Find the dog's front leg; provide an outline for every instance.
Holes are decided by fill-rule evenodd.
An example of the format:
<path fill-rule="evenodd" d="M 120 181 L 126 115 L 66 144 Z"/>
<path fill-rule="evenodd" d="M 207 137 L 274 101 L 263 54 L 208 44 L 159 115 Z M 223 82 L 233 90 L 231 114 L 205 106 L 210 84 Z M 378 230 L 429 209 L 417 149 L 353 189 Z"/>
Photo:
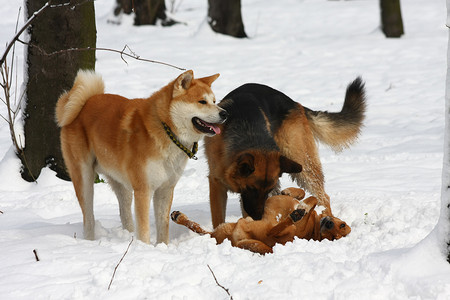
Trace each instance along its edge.
<path fill-rule="evenodd" d="M 135 211 L 137 230 L 137 238 L 142 241 L 148 244 L 150 243 L 150 234 L 149 215 L 150 201 L 153 193 L 147 186 L 146 188 L 138 189 L 134 191 L 135 201 Z"/>
<path fill-rule="evenodd" d="M 218 180 L 210 175 L 209 178 L 210 207 L 213 226 L 215 229 L 219 225 L 225 222 L 226 209 L 227 201 L 227 188 Z"/>
<path fill-rule="evenodd" d="M 170 211 L 173 199 L 173 194 L 174 186 L 162 186 L 155 191 L 154 200 L 154 206 L 155 216 L 157 231 L 157 243 L 169 243 L 169 227 Z"/>

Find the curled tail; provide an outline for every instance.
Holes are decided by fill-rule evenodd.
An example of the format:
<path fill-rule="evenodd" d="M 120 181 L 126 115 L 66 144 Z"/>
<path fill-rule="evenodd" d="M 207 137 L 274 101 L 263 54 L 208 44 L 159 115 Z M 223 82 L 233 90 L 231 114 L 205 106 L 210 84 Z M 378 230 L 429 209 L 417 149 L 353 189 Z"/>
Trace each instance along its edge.
<path fill-rule="evenodd" d="M 325 111 L 314 111 L 305 107 L 305 111 L 311 129 L 315 138 L 320 141 L 328 145 L 334 150 L 338 152 L 350 146 L 358 138 L 365 116 L 366 107 L 365 90 L 364 83 L 359 76 L 353 82 L 348 85 L 343 106 L 340 112 L 332 113 Z"/>
<path fill-rule="evenodd" d="M 68 125 L 76 118 L 86 102 L 89 98 L 95 95 L 104 93 L 104 83 L 101 76 L 90 70 L 79 70 L 75 79 L 74 84 L 70 91 L 64 93 L 60 96 L 56 105 L 56 123 L 61 127 Z"/>

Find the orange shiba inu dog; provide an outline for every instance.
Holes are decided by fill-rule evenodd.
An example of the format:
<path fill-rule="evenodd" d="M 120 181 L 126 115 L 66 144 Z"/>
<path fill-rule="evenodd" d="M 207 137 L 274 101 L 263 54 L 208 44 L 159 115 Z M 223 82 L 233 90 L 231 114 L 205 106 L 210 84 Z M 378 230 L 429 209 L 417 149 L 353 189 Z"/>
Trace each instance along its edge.
<path fill-rule="evenodd" d="M 325 215 L 320 211 L 316 211 L 315 208 L 318 203 L 318 199 L 312 196 L 302 200 L 306 194 L 302 189 L 296 188 L 289 188 L 282 191 L 282 195 L 273 196 L 267 199 L 261 220 L 254 220 L 250 217 L 242 218 L 235 223 L 223 223 L 218 226 L 211 233 L 205 230 L 197 223 L 190 220 L 183 213 L 176 211 L 172 212 L 171 216 L 172 220 L 178 224 L 183 225 L 195 232 L 201 234 L 208 234 L 215 238 L 218 244 L 222 243 L 227 238 L 233 246 L 249 250 L 253 252 L 263 254 L 272 253 L 272 249 L 275 244 L 284 244 L 290 241 L 293 241 L 295 237 L 320 241 L 325 239 L 332 240 L 336 240 L 347 235 L 351 232 L 351 228 L 343 221 L 336 217 Z"/>
<path fill-rule="evenodd" d="M 150 242 L 149 210 L 151 197 L 153 198 L 158 242 L 168 243 L 169 215 L 173 197 L 173 190 L 183 171 L 189 158 L 194 157 L 197 150 L 197 142 L 204 136 L 212 136 L 221 132 L 216 124 L 224 122 L 227 116 L 226 111 L 215 104 L 215 97 L 210 87 L 220 74 L 194 80 L 193 71 L 187 71 L 148 98 L 130 100 L 121 96 L 104 93 L 104 84 L 101 77 L 92 71 L 79 70 L 71 90 L 61 95 L 56 106 L 56 120 L 61 129 L 61 143 L 63 156 L 73 183 L 83 215 L 84 237 L 91 240 L 95 238 L 95 222 L 93 208 L 93 185 L 96 172 L 104 175 L 118 198 L 122 225 L 130 232 L 135 231 L 131 208 L 134 190 L 137 237 L 146 243 Z"/>

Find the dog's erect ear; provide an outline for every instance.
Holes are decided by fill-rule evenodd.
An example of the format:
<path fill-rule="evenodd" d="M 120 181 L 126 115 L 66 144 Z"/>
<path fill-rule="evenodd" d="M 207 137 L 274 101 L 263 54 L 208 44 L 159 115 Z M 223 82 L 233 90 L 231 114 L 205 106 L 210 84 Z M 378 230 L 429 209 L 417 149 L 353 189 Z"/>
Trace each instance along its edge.
<path fill-rule="evenodd" d="M 237 174 L 241 177 L 247 177 L 253 173 L 255 169 L 254 166 L 254 157 L 252 154 L 248 153 L 244 153 L 239 156 L 237 160 Z"/>
<path fill-rule="evenodd" d="M 198 80 L 208 85 L 208 86 L 212 86 L 211 85 L 220 75 L 221 74 L 217 74 L 207 77 L 205 77 L 197 79 Z"/>
<path fill-rule="evenodd" d="M 174 83 L 173 90 L 173 96 L 174 98 L 181 95 L 185 93 L 187 89 L 189 89 L 193 79 L 193 70 L 189 70 L 178 76 Z"/>
<path fill-rule="evenodd" d="M 280 164 L 280 172 L 283 173 L 300 173 L 302 170 L 302 166 L 294 161 L 282 155 L 281 155 L 279 160 Z"/>

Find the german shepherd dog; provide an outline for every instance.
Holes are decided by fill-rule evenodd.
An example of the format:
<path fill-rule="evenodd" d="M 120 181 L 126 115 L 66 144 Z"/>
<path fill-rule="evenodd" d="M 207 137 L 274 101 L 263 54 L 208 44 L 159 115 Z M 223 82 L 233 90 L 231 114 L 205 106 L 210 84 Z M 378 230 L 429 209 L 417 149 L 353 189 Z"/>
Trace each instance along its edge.
<path fill-rule="evenodd" d="M 197 150 L 197 142 L 205 136 L 212 136 L 221 132 L 216 124 L 224 122 L 227 116 L 226 112 L 215 104 L 215 97 L 210 87 L 220 74 L 194 80 L 192 71 L 185 72 L 148 98 L 130 100 L 121 96 L 104 93 L 104 84 L 101 76 L 91 71 L 80 70 L 71 90 L 61 95 L 56 106 L 56 120 L 61 129 L 61 144 L 63 156 L 75 190 L 83 215 L 84 237 L 91 240 L 95 238 L 95 222 L 93 208 L 93 186 L 96 172 L 104 175 L 118 198 L 122 225 L 130 232 L 134 231 L 134 224 L 131 211 L 132 199 L 134 190 L 137 237 L 146 243 L 150 243 L 149 207 L 153 196 L 158 242 L 168 243 L 169 215 L 173 197 L 173 191 L 186 165 L 188 157 L 193 157 Z"/>
<path fill-rule="evenodd" d="M 257 220 L 261 219 L 268 194 L 276 192 L 279 178 L 282 173 L 288 173 L 295 182 L 318 198 L 319 204 L 325 207 L 327 214 L 332 215 L 329 198 L 324 189 L 324 177 L 315 140 L 325 143 L 336 151 L 349 147 L 357 138 L 360 132 L 366 109 L 364 83 L 358 76 L 347 88 L 343 107 L 340 112 L 314 111 L 303 106 L 279 91 L 264 85 L 252 83 L 243 85 L 229 93 L 218 105 L 229 113 L 227 122 L 220 125 L 221 135 L 205 139 L 205 147 L 209 168 L 210 204 L 213 226 L 216 227 L 225 221 L 227 198 L 227 190 L 241 194 L 241 205 L 244 216 L 248 215 Z"/>
<path fill-rule="evenodd" d="M 226 239 L 230 240 L 232 246 L 249 250 L 253 252 L 263 254 L 272 253 L 272 249 L 275 244 L 284 244 L 287 242 L 293 241 L 295 237 L 304 239 L 320 241 L 324 239 L 332 240 L 336 240 L 347 235 L 351 232 L 351 228 L 343 221 L 335 217 L 325 215 L 315 210 L 318 200 L 312 196 L 302 200 L 306 194 L 302 189 L 296 188 L 289 188 L 282 191 L 280 195 L 270 197 L 266 202 L 262 219 L 256 221 L 249 217 L 240 219 L 235 223 L 222 223 L 211 232 L 206 231 L 197 223 L 188 219 L 188 217 L 179 211 L 172 212 L 171 217 L 174 222 L 178 224 L 183 225 L 195 232 L 203 235 L 208 233 L 219 245 Z"/>

